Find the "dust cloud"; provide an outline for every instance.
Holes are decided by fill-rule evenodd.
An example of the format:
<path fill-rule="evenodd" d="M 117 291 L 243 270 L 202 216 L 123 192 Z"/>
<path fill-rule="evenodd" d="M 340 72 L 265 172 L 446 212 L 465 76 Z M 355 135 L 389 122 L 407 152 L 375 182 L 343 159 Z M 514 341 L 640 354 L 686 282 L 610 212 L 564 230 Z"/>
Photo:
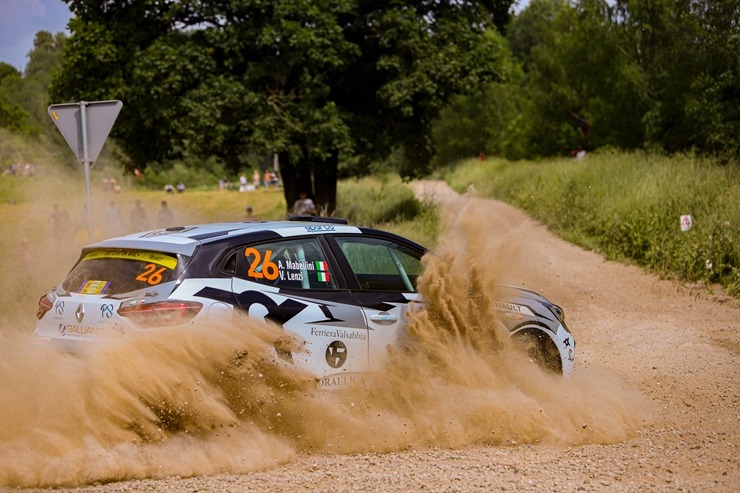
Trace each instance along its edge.
<path fill-rule="evenodd" d="M 42 487 L 69 486 L 133 479 L 239 473 L 274 467 L 301 454 L 383 452 L 428 447 L 462 447 L 475 445 L 566 444 L 610 443 L 627 439 L 645 424 L 649 410 L 643 398 L 606 372 L 578 371 L 569 379 L 544 372 L 513 348 L 507 334 L 501 333 L 492 304 L 502 271 L 512 272 L 505 260 L 518 246 L 514 236 L 501 237 L 479 220 L 486 211 L 463 206 L 448 218 L 435 256 L 425 256 L 426 270 L 419 287 L 429 304 L 409 317 L 411 337 L 406 347 L 390 350 L 387 368 L 368 384 L 340 391 L 317 391 L 315 379 L 274 355 L 275 345 L 299 352 L 300 341 L 285 340 L 285 334 L 276 327 L 244 318 L 221 325 L 158 330 L 105 342 L 85 357 L 50 352 L 48 348 L 28 344 L 29 331 L 5 327 L 0 338 L 0 415 L 0 487 Z"/>

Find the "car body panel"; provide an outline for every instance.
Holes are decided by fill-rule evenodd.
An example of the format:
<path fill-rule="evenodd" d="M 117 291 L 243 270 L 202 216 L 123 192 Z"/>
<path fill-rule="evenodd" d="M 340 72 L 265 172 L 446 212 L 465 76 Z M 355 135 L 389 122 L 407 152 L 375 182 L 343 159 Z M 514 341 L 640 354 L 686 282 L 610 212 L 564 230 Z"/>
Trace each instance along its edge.
<path fill-rule="evenodd" d="M 42 298 L 35 335 L 37 341 L 72 350 L 83 350 L 92 341 L 124 336 L 131 331 L 151 330 L 120 313 L 174 302 L 199 308 L 193 318 L 182 319 L 184 324 L 230 320 L 239 323 L 235 310 L 252 318 L 267 321 L 301 344 L 299 348 L 275 348 L 275 355 L 315 374 L 319 387 L 331 389 L 361 380 L 384 367 L 390 348 L 403 347 L 409 336 L 406 329 L 409 310 L 424 310 L 424 301 L 416 289 L 416 281 L 421 273 L 421 258 L 429 251 L 414 242 L 384 231 L 313 219 L 305 221 L 218 223 L 153 230 L 105 240 L 85 247 L 67 279 Z M 531 333 L 552 342 L 559 355 L 559 368 L 565 376 L 572 374 L 575 342 L 564 321 L 562 309 L 535 292 L 504 285 L 496 303 L 501 326 L 512 335 Z"/>

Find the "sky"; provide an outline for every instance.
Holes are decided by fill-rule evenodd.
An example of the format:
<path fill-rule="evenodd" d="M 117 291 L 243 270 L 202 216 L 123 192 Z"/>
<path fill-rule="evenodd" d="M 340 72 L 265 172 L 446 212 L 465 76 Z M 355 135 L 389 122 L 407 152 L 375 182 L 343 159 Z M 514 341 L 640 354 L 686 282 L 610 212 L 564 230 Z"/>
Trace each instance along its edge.
<path fill-rule="evenodd" d="M 23 71 L 28 61 L 28 54 L 33 47 L 33 42 L 35 35 L 38 31 L 45 30 L 54 33 L 66 31 L 66 26 L 72 15 L 66 3 L 61 0 L 0 0 L 0 61 L 7 63 Z"/>

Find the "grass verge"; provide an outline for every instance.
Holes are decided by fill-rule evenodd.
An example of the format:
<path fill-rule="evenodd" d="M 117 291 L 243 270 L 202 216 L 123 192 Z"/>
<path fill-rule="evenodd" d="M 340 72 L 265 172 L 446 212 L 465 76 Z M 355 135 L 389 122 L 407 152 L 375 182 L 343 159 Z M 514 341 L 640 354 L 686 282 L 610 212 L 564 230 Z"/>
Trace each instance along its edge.
<path fill-rule="evenodd" d="M 590 154 L 584 160 L 558 159 L 537 162 L 513 162 L 500 160 L 468 161 L 445 173 L 445 178 L 455 190 L 462 192 L 473 186 L 480 196 L 495 198 L 521 208 L 566 240 L 603 253 L 609 258 L 633 262 L 663 276 L 688 281 L 722 285 L 730 295 L 740 298 L 740 167 L 737 163 L 724 165 L 690 155 L 666 156 L 643 153 L 623 153 L 604 151 Z M 681 229 L 681 218 L 684 214 L 692 217 L 693 227 L 686 232 Z"/>

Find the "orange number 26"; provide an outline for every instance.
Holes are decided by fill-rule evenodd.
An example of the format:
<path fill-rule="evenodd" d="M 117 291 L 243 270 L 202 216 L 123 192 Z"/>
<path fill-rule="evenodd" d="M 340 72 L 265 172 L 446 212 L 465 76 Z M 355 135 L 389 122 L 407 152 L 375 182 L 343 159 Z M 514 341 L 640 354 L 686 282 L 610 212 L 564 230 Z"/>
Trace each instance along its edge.
<path fill-rule="evenodd" d="M 260 278 L 264 278 L 271 281 L 277 279 L 278 275 L 278 267 L 276 263 L 270 260 L 272 254 L 272 250 L 266 250 L 264 256 L 264 262 L 261 269 L 259 269 L 262 259 L 261 253 L 256 249 L 252 247 L 245 248 L 245 257 L 249 257 L 254 256 L 254 258 L 250 263 L 248 273 L 248 277 Z"/>
<path fill-rule="evenodd" d="M 151 285 L 155 285 L 161 282 L 163 278 L 162 274 L 166 269 L 166 267 L 163 267 L 157 270 L 157 265 L 153 263 L 150 263 L 146 265 L 143 273 L 136 277 L 136 280 L 146 282 Z"/>

